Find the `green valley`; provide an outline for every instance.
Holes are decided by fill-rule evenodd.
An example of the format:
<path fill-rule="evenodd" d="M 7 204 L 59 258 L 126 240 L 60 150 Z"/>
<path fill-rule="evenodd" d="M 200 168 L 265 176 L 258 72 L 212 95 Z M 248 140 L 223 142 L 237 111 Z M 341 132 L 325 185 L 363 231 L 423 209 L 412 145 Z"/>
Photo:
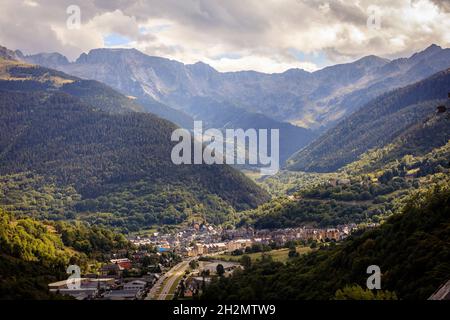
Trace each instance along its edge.
<path fill-rule="evenodd" d="M 155 224 L 175 224 L 183 222 L 192 214 L 202 216 L 212 223 L 222 223 L 236 211 L 254 207 L 268 199 L 267 194 L 242 174 L 228 166 L 201 166 L 175 165 L 171 162 L 170 154 L 173 144 L 169 137 L 176 127 L 169 122 L 148 113 L 135 112 L 139 107 L 134 101 L 95 81 L 82 80 L 48 69 L 19 63 L 14 60 L 3 59 L 1 63 L 3 70 L 3 79 L 0 83 L 0 122 L 2 126 L 0 164 L 3 197 L 0 201 L 2 205 L 15 212 L 35 213 L 36 218 L 67 219 L 82 219 L 96 224 L 112 226 L 125 231 L 133 231 Z"/>

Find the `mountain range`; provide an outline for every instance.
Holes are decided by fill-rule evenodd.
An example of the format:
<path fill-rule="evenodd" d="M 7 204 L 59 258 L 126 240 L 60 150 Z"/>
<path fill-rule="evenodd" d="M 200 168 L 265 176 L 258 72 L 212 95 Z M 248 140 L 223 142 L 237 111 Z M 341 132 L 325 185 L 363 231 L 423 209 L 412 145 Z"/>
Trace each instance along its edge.
<path fill-rule="evenodd" d="M 280 161 L 283 165 L 291 155 L 307 146 L 318 136 L 331 128 L 376 97 L 393 89 L 403 87 L 424 79 L 435 73 L 450 67 L 450 49 L 444 49 L 436 45 L 431 46 L 407 58 L 390 60 L 371 55 L 350 63 L 331 66 L 314 72 L 292 69 L 276 74 L 266 74 L 252 71 L 230 72 L 219 72 L 205 63 L 186 64 L 164 58 L 147 55 L 135 49 L 94 49 L 87 53 L 83 53 L 75 62 L 69 62 L 67 58 L 58 53 L 43 53 L 32 55 L 24 55 L 19 50 L 15 52 L 16 57 L 24 61 L 56 69 L 78 77 L 100 81 L 137 100 L 145 109 L 186 128 L 192 128 L 192 120 L 203 120 L 205 128 L 212 127 L 221 129 L 232 128 L 255 128 L 280 129 Z"/>
<path fill-rule="evenodd" d="M 372 112 L 374 106 L 390 102 L 389 95 L 396 95 L 398 91 L 388 92 L 423 80 L 435 73 L 450 67 L 450 49 L 444 49 L 436 45 L 431 46 L 409 57 L 390 61 L 376 56 L 368 56 L 351 63 L 332 66 L 312 73 L 297 69 L 292 69 L 280 74 L 266 74 L 250 71 L 221 73 L 201 62 L 190 65 L 159 57 L 149 56 L 135 49 L 94 49 L 72 62 L 59 53 L 44 53 L 24 56 L 19 50 L 12 53 L 18 59 L 61 70 L 74 76 L 101 81 L 115 88 L 141 106 L 144 110 L 158 115 L 186 128 L 192 128 L 192 120 L 203 120 L 205 128 L 255 128 L 280 129 L 280 159 L 282 164 L 289 159 L 288 168 L 292 170 L 315 171 L 332 171 L 349 163 L 371 148 L 383 146 L 397 137 L 405 128 L 422 119 L 429 110 L 403 120 L 399 125 L 395 125 L 399 119 L 394 117 L 388 107 L 384 108 L 387 117 L 380 118 L 380 111 Z M 313 130 L 293 125 L 288 121 L 308 126 L 322 130 Z M 446 92 L 443 87 L 440 98 L 445 98 Z M 306 124 L 306 118 L 315 120 Z M 378 101 L 384 95 L 389 96 Z M 336 154 L 337 145 L 340 149 Z"/>
<path fill-rule="evenodd" d="M 134 97 L 149 111 L 175 123 L 182 127 L 192 129 L 193 120 L 202 120 L 204 128 L 216 128 L 224 130 L 228 128 L 240 128 L 246 130 L 251 128 L 280 129 L 280 162 L 284 163 L 292 154 L 312 141 L 315 135 L 312 131 L 286 122 L 276 120 L 262 113 L 246 110 L 230 100 L 216 94 L 208 94 L 210 82 L 209 72 L 219 75 L 221 74 L 205 64 L 185 65 L 178 62 L 162 58 L 147 56 L 136 50 L 118 49 L 98 49 L 80 56 L 75 63 L 69 63 L 65 57 L 57 53 L 47 53 L 29 56 L 24 56 L 20 52 L 16 52 L 17 57 L 25 61 L 60 70 L 87 79 L 94 79 L 107 84 L 113 87 L 126 95 Z"/>
<path fill-rule="evenodd" d="M 54 68 L 82 78 L 97 80 L 109 85 L 128 95 L 139 97 L 148 96 L 171 107 L 187 112 L 195 97 L 206 97 L 220 102 L 224 101 L 252 113 L 259 113 L 279 121 L 292 123 L 305 127 L 315 128 L 328 127 L 381 93 L 419 81 L 437 72 L 450 67 L 450 49 L 444 49 L 436 45 L 431 46 L 407 58 L 390 60 L 371 55 L 350 63 L 335 65 L 313 72 L 309 72 L 299 69 L 292 69 L 276 74 L 266 74 L 252 71 L 230 72 L 219 72 L 205 63 L 186 64 L 160 57 L 149 56 L 135 49 L 94 49 L 87 53 L 83 53 L 75 62 L 70 62 L 63 56 L 57 53 L 45 53 L 25 56 L 17 51 L 19 57 L 29 62 Z"/>

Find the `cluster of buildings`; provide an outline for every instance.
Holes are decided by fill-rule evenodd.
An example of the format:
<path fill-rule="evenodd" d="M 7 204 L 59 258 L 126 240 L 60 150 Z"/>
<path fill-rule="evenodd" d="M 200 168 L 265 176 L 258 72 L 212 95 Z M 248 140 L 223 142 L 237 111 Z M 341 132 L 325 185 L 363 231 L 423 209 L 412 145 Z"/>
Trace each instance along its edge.
<path fill-rule="evenodd" d="M 193 223 L 193 224 L 179 231 L 165 234 L 155 233 L 149 236 L 141 237 L 136 236 L 128 240 L 141 249 L 131 252 L 116 252 L 111 255 L 109 262 L 102 265 L 96 274 L 88 274 L 81 278 L 65 280 L 48 284 L 49 290 L 58 294 L 69 295 L 77 299 L 116 300 L 132 300 L 144 298 L 150 289 L 159 278 L 163 269 L 172 267 L 177 261 L 168 261 L 175 256 L 181 256 L 189 258 L 239 250 L 244 250 L 255 245 L 270 245 L 274 243 L 280 247 L 290 241 L 338 241 L 346 237 L 356 228 L 355 224 L 339 226 L 335 228 L 313 228 L 307 227 L 267 230 L 256 230 L 250 227 L 245 228 L 225 229 L 204 224 Z M 200 279 L 203 284 L 206 277 L 193 274 L 187 282 L 186 289 L 190 288 L 192 293 L 198 290 Z M 209 270 L 212 274 L 217 266 L 210 262 L 201 269 Z M 239 264 L 231 263 L 224 268 L 231 272 Z M 144 257 L 148 257 L 156 264 L 148 266 L 148 258 L 146 264 L 143 264 Z M 151 252 L 143 249 L 147 246 L 156 247 L 157 253 L 152 248 Z M 170 251 L 170 255 L 162 254 L 166 251 Z"/>
<path fill-rule="evenodd" d="M 222 232 L 223 228 L 205 224 L 193 223 L 188 227 L 176 232 L 161 234 L 163 233 L 156 232 L 148 236 L 143 237 L 137 236 L 128 238 L 130 241 L 137 246 L 148 245 L 156 246 L 160 252 L 184 246 L 194 241 L 197 241 L 207 243 L 212 243 L 221 241 Z"/>
<path fill-rule="evenodd" d="M 129 240 L 136 245 L 142 245 L 144 244 L 156 246 L 159 251 L 174 251 L 183 256 L 188 257 L 193 257 L 222 252 L 229 252 L 240 249 L 242 250 L 255 244 L 269 244 L 274 243 L 281 246 L 289 241 L 338 241 L 343 239 L 349 235 L 357 226 L 354 224 L 338 226 L 334 228 L 311 228 L 307 227 L 279 229 L 270 229 L 256 230 L 250 227 L 244 228 L 228 229 L 224 229 L 203 224 L 194 223 L 193 225 L 182 230 L 171 234 L 165 234 L 155 233 L 150 236 L 129 238 Z"/>
<path fill-rule="evenodd" d="M 70 296 L 78 300 L 137 300 L 145 298 L 149 290 L 159 278 L 161 270 L 165 268 L 170 268 L 175 262 L 166 261 L 159 253 L 148 252 L 147 250 L 139 250 L 130 252 L 126 251 L 120 252 L 113 253 L 114 258 L 105 263 L 98 269 L 96 273 L 91 273 L 76 277 L 73 274 L 64 280 L 48 284 L 49 291 L 58 294 Z M 148 272 L 149 268 L 144 269 L 142 258 L 146 257 L 154 256 L 152 260 L 157 261 L 154 269 L 158 269 L 158 273 Z M 130 258 L 124 257 L 129 255 Z"/>
<path fill-rule="evenodd" d="M 312 240 L 317 241 L 339 241 L 347 237 L 351 232 L 357 228 L 356 224 L 352 224 L 350 225 L 344 225 L 333 228 L 311 228 L 307 227 L 279 229 L 271 230 L 263 229 L 265 230 L 258 230 L 254 239 L 257 242 L 262 242 L 266 244 L 273 242 L 280 245 L 290 241 L 308 241 Z"/>
<path fill-rule="evenodd" d="M 237 240 L 232 240 L 224 242 L 210 243 L 204 244 L 206 243 L 197 243 L 191 246 L 181 248 L 180 253 L 184 256 L 189 257 L 193 257 L 229 251 L 233 251 L 239 249 L 243 250 L 248 247 L 251 247 L 254 242 L 250 239 L 235 239 Z"/>

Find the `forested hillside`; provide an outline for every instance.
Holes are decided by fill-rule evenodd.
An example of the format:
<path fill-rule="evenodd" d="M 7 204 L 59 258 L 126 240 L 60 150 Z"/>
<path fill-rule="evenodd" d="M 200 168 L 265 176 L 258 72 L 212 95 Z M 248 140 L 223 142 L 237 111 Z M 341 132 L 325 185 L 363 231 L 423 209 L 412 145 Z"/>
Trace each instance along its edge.
<path fill-rule="evenodd" d="M 421 156 L 400 155 L 404 145 L 391 145 L 383 149 L 373 150 L 365 154 L 357 161 L 350 164 L 337 173 L 329 174 L 315 174 L 311 176 L 306 173 L 300 175 L 293 173 L 290 182 L 288 173 L 282 173 L 280 183 L 275 176 L 262 183 L 275 188 L 281 183 L 283 189 L 287 189 L 289 197 L 285 195 L 279 196 L 255 209 L 242 212 L 238 215 L 239 225 L 253 225 L 258 228 L 279 228 L 312 225 L 327 227 L 351 223 L 376 223 L 380 222 L 397 210 L 411 193 L 418 189 L 425 188 L 443 179 L 450 174 L 450 142 Z"/>
<path fill-rule="evenodd" d="M 375 99 L 347 118 L 288 160 L 288 168 L 303 171 L 326 172 L 334 171 L 357 159 L 360 155 L 374 148 L 381 148 L 395 141 L 404 145 L 397 156 L 402 156 L 406 154 L 421 155 L 447 142 L 450 137 L 450 119 L 448 111 L 441 114 L 436 114 L 436 106 L 445 104 L 450 90 L 450 69 L 438 73 L 427 79 L 406 87 L 392 91 Z"/>
<path fill-rule="evenodd" d="M 73 253 L 66 248 L 60 238 L 52 231 L 50 227 L 41 223 L 28 218 L 16 220 L 9 214 L 0 209 L 0 299 L 47 299 L 53 297 L 48 293 L 47 286 L 48 282 L 58 280 L 62 277 L 64 277 L 65 267 Z"/>
<path fill-rule="evenodd" d="M 144 111 L 144 108 L 133 100 L 115 91 L 111 88 L 99 82 L 91 80 L 84 80 L 65 74 L 61 72 L 43 67 L 27 64 L 14 60 L 0 57 L 0 86 L 1 90 L 26 92 L 43 91 L 59 92 L 68 94 L 79 98 L 81 102 L 88 104 L 91 108 L 114 113 L 122 113 L 134 111 Z"/>
<path fill-rule="evenodd" d="M 450 272 L 450 192 L 448 176 L 443 181 L 418 192 L 411 196 L 405 206 L 380 227 L 353 235 L 341 243 L 322 246 L 318 251 L 293 259 L 284 265 L 266 258 L 241 272 L 237 272 L 231 277 L 222 277 L 208 286 L 203 296 L 204 299 L 325 299 L 344 298 L 341 289 L 346 293 L 351 288 L 365 287 L 367 277 L 366 268 L 371 265 L 378 265 L 382 271 L 381 288 L 395 293 L 399 299 L 412 300 L 426 300 L 442 283 L 447 282 Z M 387 297 L 394 297 L 388 293 Z"/>

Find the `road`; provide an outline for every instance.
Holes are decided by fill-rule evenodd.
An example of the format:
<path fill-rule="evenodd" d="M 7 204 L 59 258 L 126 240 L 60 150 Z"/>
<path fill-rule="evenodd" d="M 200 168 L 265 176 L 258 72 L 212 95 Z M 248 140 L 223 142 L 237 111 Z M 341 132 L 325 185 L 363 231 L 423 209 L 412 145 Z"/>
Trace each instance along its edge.
<path fill-rule="evenodd" d="M 151 289 L 146 299 L 147 300 L 166 300 L 169 295 L 173 295 L 173 293 L 169 293 L 170 290 L 175 283 L 179 278 L 179 277 L 183 275 L 189 266 L 189 262 L 193 259 L 191 258 L 181 262 L 165 273 L 155 284 Z"/>

